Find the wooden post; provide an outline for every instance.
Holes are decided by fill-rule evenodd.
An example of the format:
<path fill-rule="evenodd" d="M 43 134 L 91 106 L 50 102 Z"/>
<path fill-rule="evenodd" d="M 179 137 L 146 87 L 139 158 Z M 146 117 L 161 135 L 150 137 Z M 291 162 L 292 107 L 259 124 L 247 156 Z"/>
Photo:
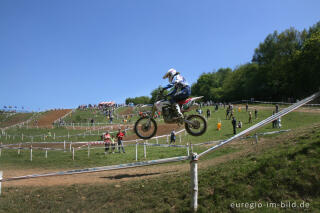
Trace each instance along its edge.
<path fill-rule="evenodd" d="M 22 142 L 24 138 L 23 132 L 21 136 Z"/>
<path fill-rule="evenodd" d="M 192 195 L 191 206 L 191 211 L 192 211 L 196 212 L 198 207 L 198 162 L 197 153 L 192 153 L 191 158 L 190 166 L 191 178 L 191 191 Z"/>
<path fill-rule="evenodd" d="M 68 141 L 70 137 L 69 131 L 68 132 Z"/>
<path fill-rule="evenodd" d="M 189 156 L 190 155 L 189 148 L 189 144 L 187 142 L 187 155 Z"/>
<path fill-rule="evenodd" d="M 2 148 L 2 143 L 1 141 L 0 148 L 0 156 L 1 158 Z"/>
<path fill-rule="evenodd" d="M 144 141 L 144 157 L 146 160 L 146 143 Z"/>
<path fill-rule="evenodd" d="M 90 143 L 88 143 L 88 159 L 90 156 Z"/>
<path fill-rule="evenodd" d="M 72 151 L 72 159 L 74 160 L 75 155 L 74 148 L 73 146 Z"/>
<path fill-rule="evenodd" d="M 181 145 L 181 134 L 179 134 L 179 141 Z"/>
<path fill-rule="evenodd" d="M 71 153 L 72 149 L 72 142 L 70 142 L 69 146 L 69 150 Z"/>
<path fill-rule="evenodd" d="M 46 146 L 45 151 L 45 157 L 47 160 L 47 154 L 48 150 Z"/>
<path fill-rule="evenodd" d="M 55 140 L 55 132 L 54 135 L 53 139 Z"/>
<path fill-rule="evenodd" d="M 258 136 L 256 132 L 255 136 L 256 144 L 258 143 Z"/>
<path fill-rule="evenodd" d="M 167 145 L 169 142 L 169 135 L 167 135 Z"/>
<path fill-rule="evenodd" d="M 19 145 L 18 151 L 18 155 L 20 155 L 21 146 L 21 142 Z"/>
<path fill-rule="evenodd" d="M 66 143 L 64 139 L 64 152 L 66 152 Z"/>
<path fill-rule="evenodd" d="M 136 141 L 136 161 L 138 161 L 138 143 Z"/>
<path fill-rule="evenodd" d="M 1 195 L 1 187 L 3 174 L 3 171 L 0 171 L 0 197 Z"/>
<path fill-rule="evenodd" d="M 32 161 L 32 144 L 30 147 L 30 161 Z"/>

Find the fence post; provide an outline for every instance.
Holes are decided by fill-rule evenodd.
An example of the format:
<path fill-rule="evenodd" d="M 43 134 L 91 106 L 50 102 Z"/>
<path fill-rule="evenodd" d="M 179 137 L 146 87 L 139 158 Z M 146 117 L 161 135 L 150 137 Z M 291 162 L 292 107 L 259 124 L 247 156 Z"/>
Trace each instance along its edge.
<path fill-rule="evenodd" d="M 68 130 L 68 141 L 70 137 L 69 132 Z"/>
<path fill-rule="evenodd" d="M 2 148 L 2 143 L 1 141 L 0 148 L 0 156 L 1 158 Z"/>
<path fill-rule="evenodd" d="M 196 212 L 198 207 L 198 162 L 197 153 L 192 153 L 191 158 L 190 164 L 191 180 L 191 191 L 192 195 L 191 206 L 191 211 Z"/>
<path fill-rule="evenodd" d="M 144 141 L 144 157 L 146 160 L 146 143 Z"/>
<path fill-rule="evenodd" d="M 21 137 L 23 142 L 24 136 L 22 132 L 22 136 Z"/>
<path fill-rule="evenodd" d="M 167 145 L 169 142 L 169 135 L 167 135 Z"/>
<path fill-rule="evenodd" d="M 72 159 L 74 160 L 75 155 L 74 148 L 73 146 L 72 151 Z"/>
<path fill-rule="evenodd" d="M 54 135 L 53 139 L 55 140 L 55 132 Z"/>
<path fill-rule="evenodd" d="M 69 147 L 70 153 L 72 150 L 72 142 L 70 142 Z"/>
<path fill-rule="evenodd" d="M 0 171 L 0 197 L 1 195 L 1 187 L 3 174 L 3 171 Z"/>
<path fill-rule="evenodd" d="M 189 144 L 187 142 L 187 155 L 190 156 L 189 148 Z"/>
<path fill-rule="evenodd" d="M 90 143 L 88 141 L 88 159 L 90 156 Z"/>
<path fill-rule="evenodd" d="M 32 161 L 32 144 L 30 147 L 30 161 Z"/>
<path fill-rule="evenodd" d="M 66 152 L 66 143 L 64 139 L 64 152 Z"/>
<path fill-rule="evenodd" d="M 45 151 L 45 157 L 47 160 L 47 152 L 48 150 L 46 146 Z"/>
<path fill-rule="evenodd" d="M 181 145 L 181 134 L 179 134 L 179 141 Z"/>
<path fill-rule="evenodd" d="M 136 141 L 136 161 L 138 161 L 138 143 Z"/>
<path fill-rule="evenodd" d="M 256 132 L 255 136 L 256 144 L 258 143 L 258 136 Z"/>
<path fill-rule="evenodd" d="M 19 145 L 18 151 L 18 155 L 20 155 L 21 146 L 21 142 Z"/>

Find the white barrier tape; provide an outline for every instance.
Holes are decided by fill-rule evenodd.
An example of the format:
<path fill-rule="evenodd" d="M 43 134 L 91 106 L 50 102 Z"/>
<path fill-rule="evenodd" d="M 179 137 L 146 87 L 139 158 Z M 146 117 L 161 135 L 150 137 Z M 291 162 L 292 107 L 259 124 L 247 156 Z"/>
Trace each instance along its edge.
<path fill-rule="evenodd" d="M 9 150 L 30 150 L 30 147 L 0 147 L 1 148 Z M 64 151 L 64 149 L 54 148 L 50 148 L 36 147 L 32 147 L 32 149 L 45 150 L 60 151 Z"/>
<path fill-rule="evenodd" d="M 67 175 L 78 174 L 96 172 L 106 171 L 124 169 L 131 168 L 161 164 L 165 163 L 182 161 L 190 159 L 189 158 L 189 156 L 178 156 L 180 157 L 175 157 L 162 159 L 146 161 L 123 164 L 107 166 L 91 168 L 73 170 L 56 172 L 52 173 L 39 174 L 35 174 L 23 176 L 13 177 L 9 178 L 5 178 L 0 182 L 4 182 L 18 180 L 36 178 L 43 177 L 56 176 Z"/>
<path fill-rule="evenodd" d="M 274 104 L 287 105 L 291 105 L 295 103 L 280 102 L 274 102 L 258 101 L 252 101 L 248 100 L 250 101 L 243 100 L 243 102 L 251 102 L 265 104 Z M 316 106 L 314 107 L 320 106 L 320 104 L 305 104 L 305 106 Z"/>
<path fill-rule="evenodd" d="M 318 92 L 306 98 L 299 102 L 292 105 L 269 117 L 258 123 L 239 133 L 230 138 L 225 140 L 219 144 L 214 146 L 203 152 L 198 155 L 198 159 L 199 158 L 204 155 L 223 145 L 232 141 L 248 133 L 265 125 L 283 116 L 296 109 L 312 100 L 316 98 L 320 95 L 320 92 Z"/>

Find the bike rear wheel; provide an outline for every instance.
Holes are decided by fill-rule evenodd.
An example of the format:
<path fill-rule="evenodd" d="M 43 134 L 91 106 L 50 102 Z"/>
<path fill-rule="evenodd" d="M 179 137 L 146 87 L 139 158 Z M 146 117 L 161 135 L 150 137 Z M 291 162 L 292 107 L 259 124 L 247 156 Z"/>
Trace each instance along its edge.
<path fill-rule="evenodd" d="M 147 117 L 142 117 L 137 120 L 134 127 L 134 130 L 137 136 L 142 139 L 149 139 L 153 137 L 156 134 L 157 130 L 157 126 L 156 122 L 153 118 Z"/>
<path fill-rule="evenodd" d="M 194 136 L 199 136 L 205 133 L 205 132 L 207 128 L 207 123 L 204 117 L 203 117 L 199 115 L 190 115 L 185 119 L 187 120 L 194 124 L 185 123 L 185 128 L 188 133 Z"/>

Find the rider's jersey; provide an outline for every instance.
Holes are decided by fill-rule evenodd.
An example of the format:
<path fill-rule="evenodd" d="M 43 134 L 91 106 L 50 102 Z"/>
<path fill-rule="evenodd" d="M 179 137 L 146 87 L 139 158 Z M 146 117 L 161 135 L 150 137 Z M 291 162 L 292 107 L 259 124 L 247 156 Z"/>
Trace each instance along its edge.
<path fill-rule="evenodd" d="M 182 75 L 178 74 L 174 76 L 172 82 L 165 87 L 164 88 L 164 89 L 168 89 L 169 88 L 174 87 L 173 91 L 170 92 L 169 95 L 176 92 L 176 91 L 186 87 L 190 85 L 188 83 Z"/>

